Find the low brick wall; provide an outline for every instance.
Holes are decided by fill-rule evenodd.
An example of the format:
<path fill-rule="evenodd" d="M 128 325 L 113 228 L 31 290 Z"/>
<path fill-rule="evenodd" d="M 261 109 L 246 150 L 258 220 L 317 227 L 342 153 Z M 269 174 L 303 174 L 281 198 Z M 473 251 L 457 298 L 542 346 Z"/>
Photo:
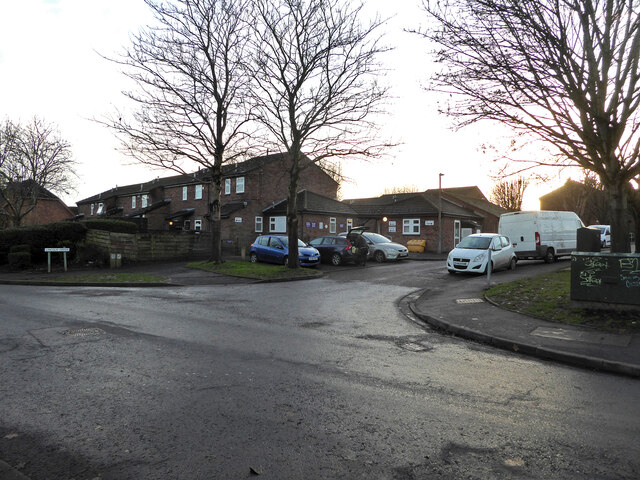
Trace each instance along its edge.
<path fill-rule="evenodd" d="M 185 232 L 159 232 L 132 234 L 110 232 L 99 230 L 88 230 L 86 238 L 87 245 L 91 245 L 108 254 L 121 253 L 123 261 L 137 262 L 205 257 L 211 251 L 211 236 L 205 233 L 198 234 Z"/>

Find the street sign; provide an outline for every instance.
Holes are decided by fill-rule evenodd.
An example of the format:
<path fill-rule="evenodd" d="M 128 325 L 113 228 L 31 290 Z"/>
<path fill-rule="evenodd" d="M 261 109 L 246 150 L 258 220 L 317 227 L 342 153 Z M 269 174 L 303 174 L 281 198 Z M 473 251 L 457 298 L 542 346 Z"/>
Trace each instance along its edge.
<path fill-rule="evenodd" d="M 69 250 L 71 249 L 67 247 L 64 247 L 60 248 L 45 248 L 44 251 L 47 252 L 58 252 L 63 253 L 71 251 Z"/>

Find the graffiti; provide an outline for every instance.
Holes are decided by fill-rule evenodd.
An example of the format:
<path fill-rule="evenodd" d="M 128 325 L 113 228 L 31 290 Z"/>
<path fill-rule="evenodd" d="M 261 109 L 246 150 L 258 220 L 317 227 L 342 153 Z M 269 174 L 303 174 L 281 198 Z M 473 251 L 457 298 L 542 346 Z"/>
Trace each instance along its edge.
<path fill-rule="evenodd" d="M 583 264 L 586 269 L 580 272 L 579 279 L 580 277 L 580 285 L 587 287 L 596 287 L 602 285 L 602 278 L 600 278 L 600 273 L 608 268 L 608 259 L 600 257 L 587 257 L 583 259 Z"/>
<path fill-rule="evenodd" d="M 600 270 L 608 268 L 608 262 L 606 258 L 594 257 L 586 257 L 584 260 L 584 264 L 587 268 Z"/>
<path fill-rule="evenodd" d="M 596 274 L 599 272 L 592 270 L 588 270 L 580 272 L 580 285 L 588 287 L 600 286 L 602 283 L 602 278 L 597 278 Z"/>
<path fill-rule="evenodd" d="M 623 284 L 628 288 L 640 287 L 640 279 L 639 258 L 624 258 L 619 260 L 620 272 L 620 280 L 625 283 Z"/>

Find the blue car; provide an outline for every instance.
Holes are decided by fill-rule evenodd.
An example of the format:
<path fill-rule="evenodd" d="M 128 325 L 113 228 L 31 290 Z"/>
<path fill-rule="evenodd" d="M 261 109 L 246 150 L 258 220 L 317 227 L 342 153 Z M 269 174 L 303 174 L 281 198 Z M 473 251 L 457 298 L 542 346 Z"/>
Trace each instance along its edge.
<path fill-rule="evenodd" d="M 253 264 L 259 261 L 287 265 L 288 263 L 288 237 L 280 235 L 263 235 L 258 237 L 250 247 L 250 260 Z M 299 266 L 317 266 L 320 262 L 320 253 L 314 248 L 309 246 L 300 240 L 298 240 Z"/>

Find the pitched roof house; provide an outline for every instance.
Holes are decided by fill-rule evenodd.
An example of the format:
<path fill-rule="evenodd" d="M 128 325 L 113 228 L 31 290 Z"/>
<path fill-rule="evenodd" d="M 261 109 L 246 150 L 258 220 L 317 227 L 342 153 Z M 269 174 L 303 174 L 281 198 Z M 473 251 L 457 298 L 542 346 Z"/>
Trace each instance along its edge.
<path fill-rule="evenodd" d="M 20 182 L 12 182 L 8 184 L 0 196 L 0 228 L 13 226 L 16 213 L 20 213 L 21 218 L 20 225 L 40 225 L 69 219 L 74 217 L 74 212 L 58 197 L 50 191 L 38 184 L 33 180 L 27 180 Z M 19 212 L 14 212 L 14 209 L 19 209 Z"/>

